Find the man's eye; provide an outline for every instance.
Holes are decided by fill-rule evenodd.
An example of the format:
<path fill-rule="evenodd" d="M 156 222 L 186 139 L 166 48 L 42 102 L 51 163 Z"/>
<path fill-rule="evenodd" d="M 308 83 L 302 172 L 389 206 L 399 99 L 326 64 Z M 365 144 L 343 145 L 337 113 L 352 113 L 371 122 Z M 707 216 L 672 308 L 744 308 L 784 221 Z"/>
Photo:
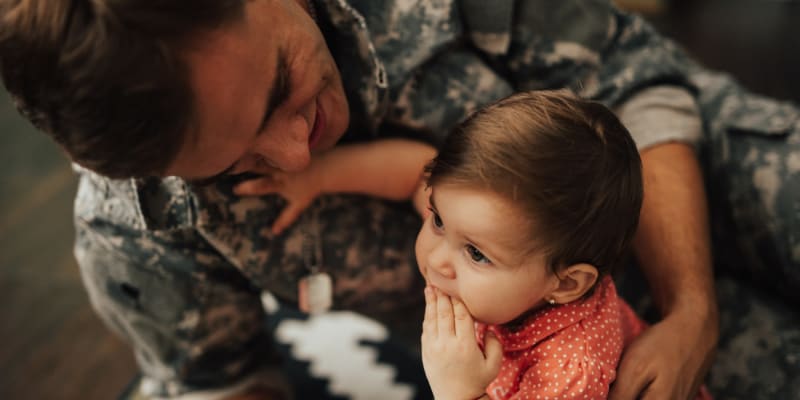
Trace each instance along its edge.
<path fill-rule="evenodd" d="M 475 262 L 488 264 L 492 262 L 488 258 L 484 256 L 482 252 L 472 245 L 466 245 L 466 250 L 470 258 Z"/>

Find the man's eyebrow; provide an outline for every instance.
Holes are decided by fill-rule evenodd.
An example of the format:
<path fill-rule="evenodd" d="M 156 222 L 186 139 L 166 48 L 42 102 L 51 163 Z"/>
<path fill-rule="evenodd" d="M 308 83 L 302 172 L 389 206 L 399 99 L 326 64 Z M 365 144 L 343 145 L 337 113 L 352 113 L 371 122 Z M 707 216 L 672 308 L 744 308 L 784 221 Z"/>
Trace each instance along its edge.
<path fill-rule="evenodd" d="M 289 97 L 290 86 L 289 71 L 285 52 L 281 47 L 277 54 L 275 74 L 272 84 L 268 92 L 266 106 L 261 122 L 256 133 L 256 135 L 263 130 L 277 107 Z"/>

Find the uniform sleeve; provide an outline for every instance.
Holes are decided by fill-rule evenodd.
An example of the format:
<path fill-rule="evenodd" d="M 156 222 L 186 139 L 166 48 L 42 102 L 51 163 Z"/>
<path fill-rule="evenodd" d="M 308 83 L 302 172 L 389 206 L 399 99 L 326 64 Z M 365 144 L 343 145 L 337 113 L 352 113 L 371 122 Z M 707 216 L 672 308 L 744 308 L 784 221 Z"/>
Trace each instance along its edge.
<path fill-rule="evenodd" d="M 217 391 L 235 387 L 265 368 L 270 359 L 265 320 L 259 294 L 237 270 L 226 262 L 190 228 L 165 231 L 148 231 L 125 222 L 125 205 L 88 180 L 83 178 L 76 201 L 76 235 L 75 254 L 93 307 L 106 324 L 131 345 L 143 375 L 142 391 L 153 397 L 172 397 L 195 391 Z"/>
<path fill-rule="evenodd" d="M 630 132 L 640 150 L 668 142 L 680 142 L 689 144 L 697 147 L 702 137 L 702 124 L 699 110 L 695 100 L 688 91 L 681 87 L 662 85 L 643 89 L 626 100 L 615 111 L 622 122 Z"/>
<path fill-rule="evenodd" d="M 625 111 L 625 120 L 640 149 L 668 141 L 696 143 L 702 129 L 693 96 L 696 89 L 688 80 L 689 72 L 696 66 L 677 45 L 661 35 L 642 18 L 619 11 L 608 0 L 567 0 L 556 2 L 542 0 L 502 1 L 498 2 L 513 4 L 513 10 L 506 19 L 497 18 L 490 24 L 482 21 L 479 2 L 462 0 L 464 16 L 471 40 L 504 70 L 515 90 L 554 89 L 568 88 L 584 97 L 599 101 L 614 109 Z M 662 92 L 647 90 L 656 87 L 667 88 Z M 497 21 L 508 21 L 505 31 Z"/>

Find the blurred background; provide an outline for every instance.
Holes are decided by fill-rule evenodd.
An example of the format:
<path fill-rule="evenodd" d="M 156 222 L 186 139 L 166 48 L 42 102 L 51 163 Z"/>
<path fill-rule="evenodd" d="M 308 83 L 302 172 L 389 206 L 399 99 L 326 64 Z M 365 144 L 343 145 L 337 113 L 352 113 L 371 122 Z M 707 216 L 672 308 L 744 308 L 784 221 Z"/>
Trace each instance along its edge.
<path fill-rule="evenodd" d="M 114 399 L 134 376 L 136 369 L 132 356 L 125 344 L 108 332 L 91 310 L 73 256 L 72 200 L 76 189 L 76 180 L 60 150 L 45 136 L 37 132 L 17 114 L 7 94 L 0 89 L 0 226 L 0 399 Z M 787 0 L 616 0 L 619 6 L 641 13 L 667 35 L 677 40 L 695 57 L 710 68 L 728 71 L 751 90 L 785 100 L 800 101 L 800 52 L 800 2 Z"/>

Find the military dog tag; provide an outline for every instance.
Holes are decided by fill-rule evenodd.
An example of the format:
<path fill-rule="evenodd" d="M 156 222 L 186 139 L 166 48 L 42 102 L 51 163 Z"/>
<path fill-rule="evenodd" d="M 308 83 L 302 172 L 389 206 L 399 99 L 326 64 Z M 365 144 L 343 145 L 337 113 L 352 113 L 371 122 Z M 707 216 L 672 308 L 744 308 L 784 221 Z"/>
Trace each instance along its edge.
<path fill-rule="evenodd" d="M 299 280 L 298 296 L 299 308 L 306 313 L 313 314 L 326 311 L 331 308 L 333 300 L 333 285 L 331 276 L 323 272 L 314 272 Z"/>

